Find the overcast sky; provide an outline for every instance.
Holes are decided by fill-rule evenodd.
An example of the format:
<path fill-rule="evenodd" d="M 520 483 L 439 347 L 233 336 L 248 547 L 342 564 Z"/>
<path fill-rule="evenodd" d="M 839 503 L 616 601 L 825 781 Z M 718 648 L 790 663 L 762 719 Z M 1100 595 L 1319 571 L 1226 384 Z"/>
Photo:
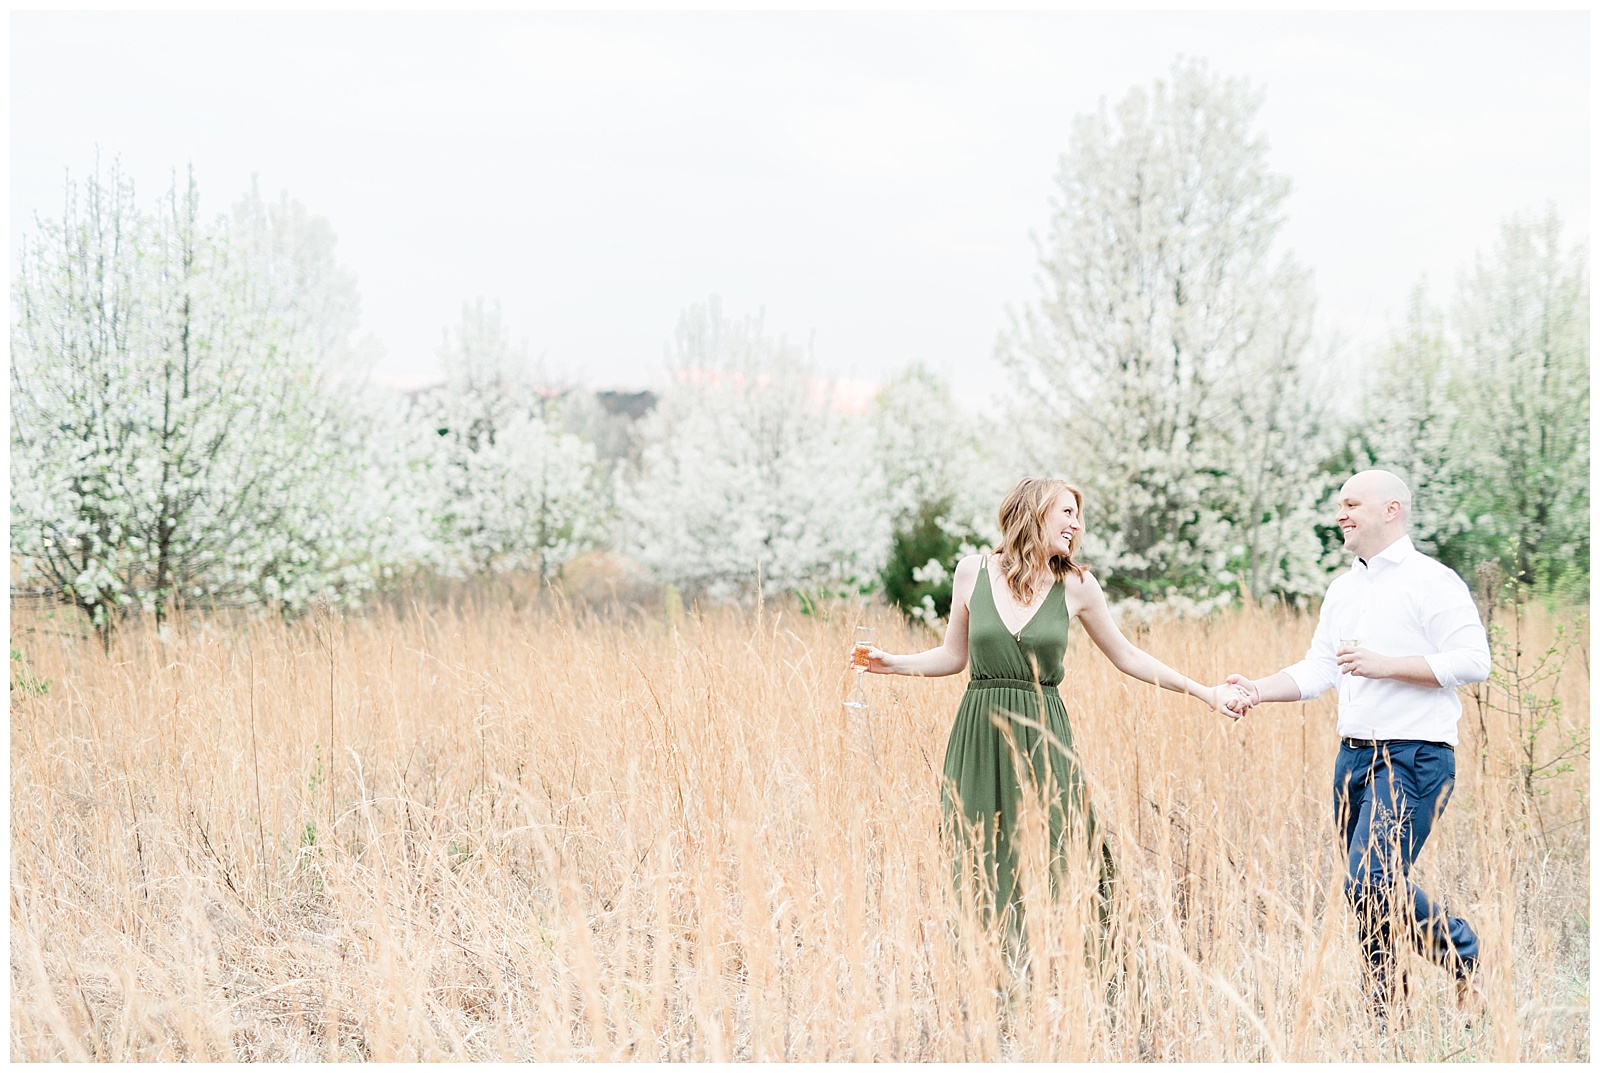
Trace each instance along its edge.
<path fill-rule="evenodd" d="M 205 208 L 221 213 L 258 173 L 264 195 L 286 190 L 336 228 L 340 256 L 359 276 L 365 323 L 386 351 L 378 371 L 395 379 L 431 375 L 442 330 L 475 295 L 502 301 L 508 323 L 552 372 L 602 389 L 659 383 L 664 346 L 683 307 L 717 293 L 734 315 L 764 308 L 768 327 L 813 342 L 817 362 L 831 372 L 879 377 L 919 359 L 979 393 L 998 382 L 992 347 L 1007 311 L 1036 295 L 1033 233 L 1045 230 L 1054 175 L 1074 117 L 1163 74 L 1180 53 L 1261 86 L 1273 167 L 1294 182 L 1285 241 L 1315 273 L 1322 325 L 1357 340 L 1381 338 L 1424 272 L 1444 299 L 1459 268 L 1492 242 L 1502 216 L 1556 205 L 1575 240 L 1589 235 L 1589 17 L 1586 13 L 716 14 L 296 14 L 108 13 L 11 15 L 11 250 L 37 213 L 58 215 L 64 169 L 84 175 L 96 153 L 120 157 L 147 199 L 165 187 L 171 169 L 194 163 Z"/>

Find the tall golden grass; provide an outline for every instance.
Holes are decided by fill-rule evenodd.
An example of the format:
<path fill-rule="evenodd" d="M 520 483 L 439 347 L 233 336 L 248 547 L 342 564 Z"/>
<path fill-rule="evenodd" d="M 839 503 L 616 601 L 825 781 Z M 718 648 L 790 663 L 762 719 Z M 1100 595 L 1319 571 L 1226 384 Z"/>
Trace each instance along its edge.
<path fill-rule="evenodd" d="M 165 637 L 130 628 L 105 653 L 60 620 L 15 607 L 11 743 L 11 1058 L 20 1060 L 315 1059 L 1327 1060 L 1588 1059 L 1588 762 L 1542 782 L 1536 800 L 1523 792 L 1510 717 L 1466 703 L 1455 795 L 1420 860 L 1419 879 L 1475 924 L 1493 965 L 1488 1017 L 1470 1025 L 1455 1012 L 1446 974 L 1412 960 L 1408 1020 L 1381 1036 L 1368 1017 L 1330 813 L 1333 701 L 1262 708 L 1237 725 L 1190 700 L 1124 678 L 1075 636 L 1064 691 L 1097 809 L 1114 833 L 1120 877 L 1115 985 L 1085 952 L 1088 880 L 1070 880 L 1052 911 L 1028 913 L 1030 957 L 1020 971 L 957 903 L 940 828 L 940 757 L 965 679 L 869 678 L 873 709 L 852 724 L 842 708 L 850 627 L 870 621 L 886 649 L 921 649 L 933 638 L 884 609 L 837 607 L 806 617 L 787 607 L 668 615 L 486 599 L 292 623 L 180 620 Z M 1243 609 L 1211 621 L 1158 623 L 1137 638 L 1149 651 L 1198 678 L 1271 671 L 1300 656 L 1314 623 L 1292 614 Z M 1587 639 L 1562 678 L 1560 721 L 1587 732 Z M 1530 640 L 1550 635 L 1550 615 L 1527 621 Z"/>

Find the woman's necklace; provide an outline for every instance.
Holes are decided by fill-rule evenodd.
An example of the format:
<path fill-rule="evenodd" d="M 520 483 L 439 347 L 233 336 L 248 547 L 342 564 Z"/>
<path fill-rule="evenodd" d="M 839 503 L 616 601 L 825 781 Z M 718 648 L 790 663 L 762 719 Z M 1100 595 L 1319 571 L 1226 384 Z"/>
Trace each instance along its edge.
<path fill-rule="evenodd" d="M 1044 580 L 1036 575 L 1028 579 L 1026 586 L 1027 598 L 1022 604 L 1023 609 L 1031 612 L 1035 609 L 1040 597 L 1040 590 L 1044 585 Z M 1002 561 L 1002 570 L 1006 564 L 1006 561 Z"/>

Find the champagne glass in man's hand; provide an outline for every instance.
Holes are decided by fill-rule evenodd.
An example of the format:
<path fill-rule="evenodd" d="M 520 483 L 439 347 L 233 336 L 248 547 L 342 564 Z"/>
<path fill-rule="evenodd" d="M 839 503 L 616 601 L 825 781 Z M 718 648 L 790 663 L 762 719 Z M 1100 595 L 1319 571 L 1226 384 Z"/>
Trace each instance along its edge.
<path fill-rule="evenodd" d="M 1339 663 L 1339 673 L 1362 678 L 1362 672 L 1355 659 L 1355 652 L 1363 644 L 1353 636 L 1345 636 L 1339 639 L 1339 646 L 1338 651 L 1334 652 L 1334 657 Z"/>

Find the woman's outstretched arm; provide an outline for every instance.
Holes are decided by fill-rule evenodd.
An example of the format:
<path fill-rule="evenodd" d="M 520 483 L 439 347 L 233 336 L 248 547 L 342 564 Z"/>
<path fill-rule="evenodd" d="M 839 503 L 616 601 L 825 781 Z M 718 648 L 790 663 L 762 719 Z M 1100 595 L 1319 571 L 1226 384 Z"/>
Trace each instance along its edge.
<path fill-rule="evenodd" d="M 874 673 L 935 677 L 956 674 L 965 669 L 968 659 L 968 628 L 970 599 L 975 586 L 980 560 L 978 555 L 969 555 L 959 561 L 954 575 L 951 611 L 943 643 L 938 647 L 915 654 L 895 655 L 874 648 L 869 655 L 868 670 Z"/>
<path fill-rule="evenodd" d="M 1186 677 L 1128 641 L 1112 618 L 1102 589 L 1092 574 L 1085 572 L 1080 590 L 1081 606 L 1078 613 L 1079 621 L 1092 641 L 1121 672 L 1135 678 L 1173 691 L 1184 692 L 1201 700 L 1214 710 L 1217 706 L 1216 688 L 1205 686 Z"/>

